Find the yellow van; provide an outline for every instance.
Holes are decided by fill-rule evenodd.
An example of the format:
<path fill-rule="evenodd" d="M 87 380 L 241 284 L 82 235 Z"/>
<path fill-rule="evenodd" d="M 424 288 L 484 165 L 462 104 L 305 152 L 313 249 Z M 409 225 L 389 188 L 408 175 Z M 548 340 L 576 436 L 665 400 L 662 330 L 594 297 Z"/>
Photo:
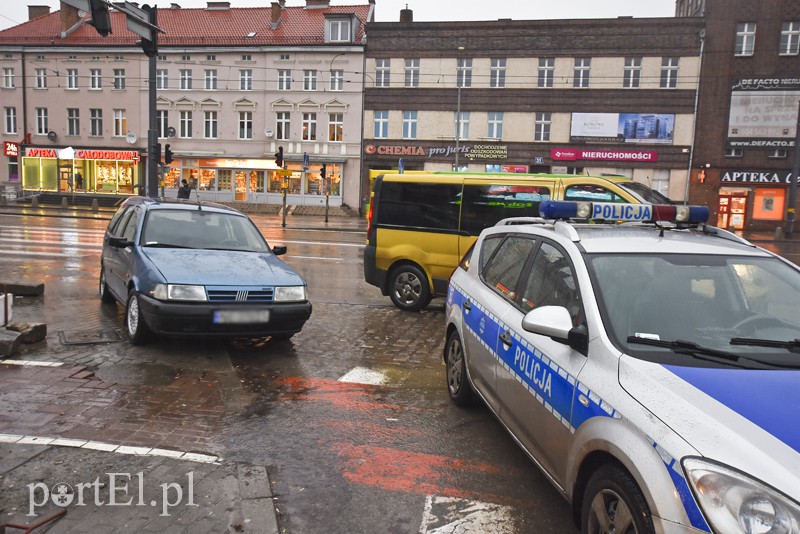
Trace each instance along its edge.
<path fill-rule="evenodd" d="M 369 212 L 369 227 L 364 259 L 365 281 L 379 288 L 402 310 L 415 311 L 424 308 L 433 297 L 445 295 L 450 274 L 482 230 L 507 217 L 537 217 L 540 202 L 547 199 L 637 203 L 670 204 L 668 198 L 644 185 L 625 177 L 533 174 L 465 173 L 432 172 L 408 174 L 382 174 L 375 178 Z"/>

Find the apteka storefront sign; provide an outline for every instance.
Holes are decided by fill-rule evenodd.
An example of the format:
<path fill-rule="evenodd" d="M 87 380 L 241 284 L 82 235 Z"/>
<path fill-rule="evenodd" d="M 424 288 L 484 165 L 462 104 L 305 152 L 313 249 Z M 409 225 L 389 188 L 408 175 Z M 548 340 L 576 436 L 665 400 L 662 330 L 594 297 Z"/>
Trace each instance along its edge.
<path fill-rule="evenodd" d="M 138 151 L 128 150 L 100 149 L 75 149 L 75 159 L 115 160 L 121 160 L 138 162 L 140 158 Z M 58 158 L 58 150 L 53 148 L 47 148 L 27 147 L 25 154 L 28 157 Z"/>
<path fill-rule="evenodd" d="M 723 172 L 721 176 L 720 181 L 724 183 L 754 183 L 777 184 L 791 184 L 792 171 L 769 171 L 747 170 L 729 170 Z"/>

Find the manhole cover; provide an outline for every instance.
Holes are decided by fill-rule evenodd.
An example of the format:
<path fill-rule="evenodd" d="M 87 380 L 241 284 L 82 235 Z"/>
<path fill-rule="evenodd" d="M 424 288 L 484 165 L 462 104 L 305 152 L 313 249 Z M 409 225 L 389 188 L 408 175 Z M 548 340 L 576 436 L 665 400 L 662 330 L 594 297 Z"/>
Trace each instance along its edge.
<path fill-rule="evenodd" d="M 58 331 L 59 341 L 64 345 L 84 345 L 114 343 L 124 341 L 124 338 L 121 331 L 117 328 L 107 331 L 71 332 Z"/>

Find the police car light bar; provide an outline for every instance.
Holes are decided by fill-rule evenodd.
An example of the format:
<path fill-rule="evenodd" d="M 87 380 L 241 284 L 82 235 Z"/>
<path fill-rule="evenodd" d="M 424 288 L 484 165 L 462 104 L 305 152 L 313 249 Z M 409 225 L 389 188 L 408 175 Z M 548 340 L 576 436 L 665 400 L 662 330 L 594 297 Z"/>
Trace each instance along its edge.
<path fill-rule="evenodd" d="M 545 218 L 552 219 L 587 219 L 612 221 L 667 222 L 697 224 L 706 222 L 710 214 L 709 208 L 704 206 L 674 205 L 633 204 L 623 203 L 589 202 L 555 201 L 542 201 L 539 207 L 540 215 Z"/>

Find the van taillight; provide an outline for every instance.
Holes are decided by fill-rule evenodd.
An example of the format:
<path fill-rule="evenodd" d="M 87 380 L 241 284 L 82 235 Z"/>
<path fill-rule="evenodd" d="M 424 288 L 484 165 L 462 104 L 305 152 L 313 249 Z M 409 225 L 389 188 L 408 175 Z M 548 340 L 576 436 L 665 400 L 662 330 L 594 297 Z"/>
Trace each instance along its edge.
<path fill-rule="evenodd" d="M 370 240 L 372 228 L 373 224 L 374 204 L 374 199 L 370 199 L 370 203 L 369 205 L 367 218 L 368 220 L 367 239 Z"/>

